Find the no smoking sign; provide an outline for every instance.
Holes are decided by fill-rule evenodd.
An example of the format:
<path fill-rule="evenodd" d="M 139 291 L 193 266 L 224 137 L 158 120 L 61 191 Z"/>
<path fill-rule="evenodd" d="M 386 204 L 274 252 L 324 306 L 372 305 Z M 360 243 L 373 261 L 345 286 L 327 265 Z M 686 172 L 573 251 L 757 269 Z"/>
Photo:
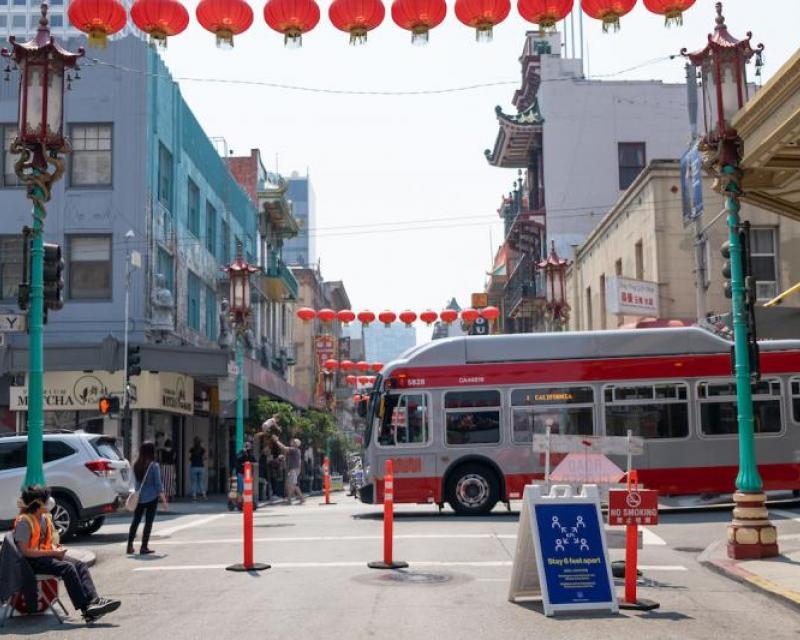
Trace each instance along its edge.
<path fill-rule="evenodd" d="M 612 526 L 617 525 L 654 525 L 658 523 L 658 492 L 653 490 L 611 490 L 609 493 L 608 524 Z"/>

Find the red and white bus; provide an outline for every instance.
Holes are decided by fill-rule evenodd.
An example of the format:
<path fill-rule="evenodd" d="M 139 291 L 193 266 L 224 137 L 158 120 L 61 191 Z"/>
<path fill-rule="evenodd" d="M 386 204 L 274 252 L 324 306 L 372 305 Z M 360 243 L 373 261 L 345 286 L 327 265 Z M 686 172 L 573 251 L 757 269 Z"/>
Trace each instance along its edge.
<path fill-rule="evenodd" d="M 358 494 L 365 503 L 383 502 L 383 462 L 390 457 L 394 465 L 395 502 L 449 504 L 460 513 L 486 513 L 498 502 L 521 497 L 524 485 L 543 477 L 543 458 L 532 450 L 532 433 L 544 433 L 548 424 L 554 434 L 626 436 L 628 430 L 645 439 L 645 452 L 633 459 L 641 482 L 667 496 L 732 492 L 738 467 L 737 414 L 734 382 L 731 372 L 731 343 L 703 329 L 689 328 L 462 337 L 431 342 L 414 348 L 385 367 L 370 395 L 365 440 L 365 483 Z M 800 341 L 767 341 L 760 344 L 762 380 L 754 386 L 756 449 L 765 490 L 800 490 Z M 624 469 L 624 459 L 611 457 Z"/>

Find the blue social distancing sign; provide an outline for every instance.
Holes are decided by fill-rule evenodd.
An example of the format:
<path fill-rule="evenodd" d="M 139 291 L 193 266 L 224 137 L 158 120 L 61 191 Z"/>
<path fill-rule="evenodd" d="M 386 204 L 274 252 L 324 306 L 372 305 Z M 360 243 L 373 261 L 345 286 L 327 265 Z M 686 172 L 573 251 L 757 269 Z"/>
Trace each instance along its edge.
<path fill-rule="evenodd" d="M 546 616 L 561 610 L 618 610 L 606 545 L 603 520 L 600 511 L 599 496 L 596 486 L 585 485 L 581 494 L 575 495 L 569 486 L 555 485 L 549 495 L 543 496 L 540 487 L 531 485 L 525 488 L 509 598 L 512 602 L 522 598 L 541 598 Z"/>

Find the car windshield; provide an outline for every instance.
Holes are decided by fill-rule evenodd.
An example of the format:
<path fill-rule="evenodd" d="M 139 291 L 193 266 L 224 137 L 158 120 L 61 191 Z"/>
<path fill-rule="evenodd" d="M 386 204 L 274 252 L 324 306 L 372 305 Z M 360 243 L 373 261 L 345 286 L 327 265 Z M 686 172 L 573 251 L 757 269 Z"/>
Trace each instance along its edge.
<path fill-rule="evenodd" d="M 124 459 L 117 448 L 114 440 L 106 438 L 98 438 L 92 440 L 91 443 L 96 452 L 103 458 L 116 461 L 120 461 Z"/>

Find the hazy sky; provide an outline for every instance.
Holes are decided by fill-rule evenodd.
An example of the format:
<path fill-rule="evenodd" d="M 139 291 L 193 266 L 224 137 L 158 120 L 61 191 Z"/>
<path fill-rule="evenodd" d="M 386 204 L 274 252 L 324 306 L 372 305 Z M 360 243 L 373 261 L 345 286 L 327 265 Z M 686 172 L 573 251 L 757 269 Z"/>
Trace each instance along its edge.
<path fill-rule="evenodd" d="M 304 86 L 315 89 L 389 91 L 438 90 L 476 84 L 509 81 L 506 85 L 437 95 L 387 96 L 347 95 L 181 80 L 183 94 L 210 136 L 223 136 L 237 155 L 258 146 L 269 169 L 284 173 L 309 171 L 317 198 L 316 240 L 324 278 L 344 281 L 355 309 L 440 309 L 454 295 L 463 306 L 473 291 L 482 291 L 492 252 L 503 238 L 497 211 L 502 194 L 509 191 L 516 171 L 490 167 L 482 152 L 493 145 L 497 130 L 495 104 L 512 112 L 511 99 L 520 77 L 519 57 L 528 25 L 517 14 L 515 4 L 508 19 L 496 29 L 492 44 L 476 44 L 473 31 L 456 20 L 450 0 L 446 21 L 432 32 L 428 47 L 411 46 L 409 33 L 394 25 L 388 8 L 384 23 L 370 34 L 367 46 L 349 47 L 347 35 L 335 29 L 327 19 L 328 0 L 321 1 L 321 23 L 304 38 L 301 50 L 284 49 L 282 36 L 269 29 L 263 21 L 263 4 L 254 5 L 255 21 L 250 30 L 236 39 L 234 51 L 220 51 L 214 45 L 214 36 L 201 28 L 194 18 L 194 1 L 188 4 L 192 18 L 188 31 L 171 40 L 165 56 L 174 77 L 248 80 Z M 583 20 L 590 77 L 609 74 L 680 51 L 681 47 L 700 48 L 714 24 L 714 1 L 697 0 L 681 28 L 666 29 L 661 18 L 648 12 L 641 2 L 623 21 L 620 33 L 603 35 L 599 22 Z M 800 10 L 799 0 L 729 0 L 724 3 L 728 27 L 737 38 L 752 29 L 755 41 L 766 44 L 765 80 L 796 50 Z M 617 77 L 683 82 L 682 59 L 650 64 Z M 430 333 L 422 326 L 418 339 L 426 339 Z"/>

